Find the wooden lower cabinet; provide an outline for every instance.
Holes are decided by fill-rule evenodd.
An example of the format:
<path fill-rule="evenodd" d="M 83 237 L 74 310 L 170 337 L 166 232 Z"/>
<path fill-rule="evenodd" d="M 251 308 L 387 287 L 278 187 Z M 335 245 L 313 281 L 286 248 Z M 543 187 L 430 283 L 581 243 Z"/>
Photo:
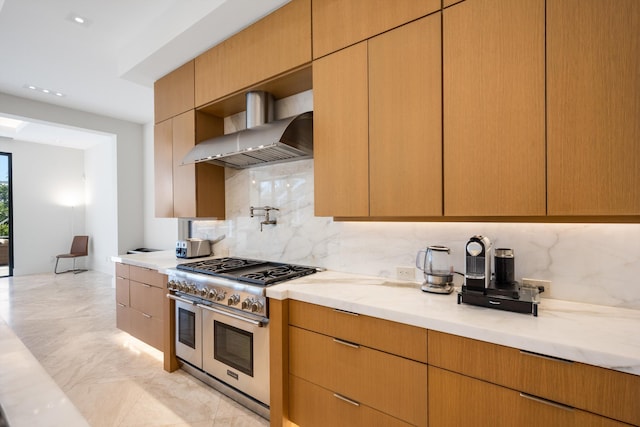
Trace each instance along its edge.
<path fill-rule="evenodd" d="M 562 359 L 555 358 L 495 344 L 430 330 L 428 334 L 428 357 L 429 365 L 438 367 L 535 396 L 575 408 L 636 425 L 640 425 L 640 406 L 638 400 L 640 393 L 640 376 Z"/>
<path fill-rule="evenodd" d="M 166 288 L 166 275 L 160 274 L 155 270 L 134 266 L 130 266 L 119 263 L 116 267 L 116 327 L 164 352 L 164 311 Z"/>
<path fill-rule="evenodd" d="M 283 339 L 271 341 L 282 348 L 284 354 L 282 371 L 272 366 L 272 378 L 282 379 L 282 392 L 272 381 L 272 396 L 282 394 L 284 403 L 282 415 L 272 407 L 271 426 L 283 425 L 278 416 L 301 427 L 314 426 L 427 426 L 427 366 L 426 361 L 427 333 L 425 329 L 346 311 L 298 301 L 291 301 L 283 307 L 288 326 L 281 330 Z M 272 313 L 278 313 L 277 304 L 271 304 Z"/>
<path fill-rule="evenodd" d="M 603 417 L 497 385 L 442 369 L 430 366 L 428 371 L 429 397 L 429 427 L 465 427 L 470 426 L 485 427 L 526 427 L 530 426 L 561 427 L 619 427 L 629 425 Z"/>
<path fill-rule="evenodd" d="M 290 374 L 289 381 L 290 398 L 289 403 L 289 420 L 301 427 L 325 427 L 329 426 L 336 427 L 370 426 L 385 427 L 399 427 L 411 425 L 372 408 L 352 401 L 338 394 Z"/>
<path fill-rule="evenodd" d="M 291 326 L 289 332 L 290 347 L 289 358 L 289 373 L 347 398 L 353 401 L 415 425 L 426 426 L 427 410 L 426 406 L 427 396 L 427 368 L 425 364 L 342 340 Z"/>

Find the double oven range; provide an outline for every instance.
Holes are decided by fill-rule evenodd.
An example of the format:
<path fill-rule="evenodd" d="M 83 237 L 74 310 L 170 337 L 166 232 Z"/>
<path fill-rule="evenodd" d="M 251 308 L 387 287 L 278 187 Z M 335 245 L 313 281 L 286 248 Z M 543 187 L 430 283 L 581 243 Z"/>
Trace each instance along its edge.
<path fill-rule="evenodd" d="M 268 303 L 265 290 L 267 286 L 311 274 L 318 271 L 312 267 L 241 258 L 226 257 L 179 264 L 176 268 L 167 271 L 169 277 L 167 298 L 175 300 L 175 341 L 176 357 L 183 362 L 181 368 L 266 418 L 269 416 L 269 328 Z"/>

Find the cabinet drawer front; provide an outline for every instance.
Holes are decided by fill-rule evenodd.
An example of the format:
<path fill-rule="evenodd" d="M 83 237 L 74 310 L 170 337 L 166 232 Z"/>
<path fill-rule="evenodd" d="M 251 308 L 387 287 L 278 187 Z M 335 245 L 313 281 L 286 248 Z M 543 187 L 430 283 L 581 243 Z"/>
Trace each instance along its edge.
<path fill-rule="evenodd" d="M 130 267 L 128 264 L 120 263 L 115 263 L 115 265 L 116 277 L 129 278 L 130 276 Z"/>
<path fill-rule="evenodd" d="M 130 283 L 129 279 L 127 279 L 120 277 L 116 277 L 116 302 L 124 305 L 125 306 L 130 306 L 129 289 Z"/>
<path fill-rule="evenodd" d="M 427 411 L 427 366 L 421 363 L 313 332 L 294 327 L 289 327 L 290 355 L 289 369 L 292 374 L 395 417 L 416 425 L 426 425 Z"/>
<path fill-rule="evenodd" d="M 467 426 L 506 427 L 517 426 L 521 427 L 536 426 L 581 427 L 621 427 L 627 425 L 600 416 L 521 393 L 517 391 L 434 367 L 429 367 L 429 424 L 440 427 Z"/>
<path fill-rule="evenodd" d="M 131 308 L 129 312 L 130 316 L 130 329 L 129 333 L 135 337 L 159 350 L 163 351 L 163 324 L 161 320 L 156 318 L 148 318 L 145 314 Z"/>
<path fill-rule="evenodd" d="M 116 307 L 116 327 L 119 329 L 128 333 L 130 333 L 130 312 L 132 310 L 128 307 L 117 302 Z"/>
<path fill-rule="evenodd" d="M 344 426 L 357 427 L 361 426 L 394 427 L 402 427 L 411 425 L 364 405 L 357 405 L 336 397 L 333 392 L 294 376 L 290 374 L 289 379 L 290 394 L 289 407 L 289 419 L 297 425 L 308 427 Z"/>
<path fill-rule="evenodd" d="M 427 359 L 427 330 L 422 328 L 357 314 L 337 310 L 330 308 L 298 301 L 290 301 L 289 324 L 311 330 L 327 335 L 366 346 L 426 363 Z"/>
<path fill-rule="evenodd" d="M 164 289 L 166 287 L 167 277 L 166 275 L 161 274 L 156 270 L 135 266 L 130 266 L 130 278 L 138 282 L 147 284 Z"/>
<path fill-rule="evenodd" d="M 633 375 L 575 362 L 571 362 L 521 351 L 517 349 L 429 330 L 429 364 L 525 392 L 534 395 L 630 423 L 640 424 L 640 406 L 636 403 L 640 392 L 640 376 Z"/>
<path fill-rule="evenodd" d="M 163 315 L 163 304 L 165 300 L 165 294 L 163 290 L 149 285 L 131 280 L 130 283 L 130 304 L 132 308 L 158 319 L 162 319 Z"/>

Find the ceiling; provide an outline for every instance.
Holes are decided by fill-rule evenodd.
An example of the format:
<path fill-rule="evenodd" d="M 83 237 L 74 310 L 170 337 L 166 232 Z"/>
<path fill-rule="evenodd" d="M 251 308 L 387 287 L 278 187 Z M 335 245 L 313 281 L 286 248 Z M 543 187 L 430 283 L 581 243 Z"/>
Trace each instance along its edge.
<path fill-rule="evenodd" d="M 0 51 L 3 55 L 0 70 L 0 91 L 7 94 L 142 124 L 153 122 L 153 82 L 164 75 L 291 0 L 15 0 L 0 0 Z M 52 136 L 51 124 L 24 120 L 17 130 L 0 124 L 0 139 L 16 139 L 82 148 L 83 142 L 64 142 L 78 137 L 79 129 L 59 128 Z M 100 143 L 106 135 L 91 133 L 85 137 L 89 142 L 95 136 Z M 72 18 L 77 15 L 85 18 L 85 24 L 79 24 Z M 0 116 L 15 118 L 4 113 L 0 104 Z"/>

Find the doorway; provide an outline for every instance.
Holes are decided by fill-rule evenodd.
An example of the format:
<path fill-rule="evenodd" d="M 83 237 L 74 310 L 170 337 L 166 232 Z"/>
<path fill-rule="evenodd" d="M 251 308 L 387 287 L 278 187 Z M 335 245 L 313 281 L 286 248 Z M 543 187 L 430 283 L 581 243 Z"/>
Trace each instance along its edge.
<path fill-rule="evenodd" d="M 13 238 L 12 215 L 12 187 L 11 183 L 12 169 L 12 162 L 11 153 L 0 152 L 0 277 L 13 276 Z"/>

